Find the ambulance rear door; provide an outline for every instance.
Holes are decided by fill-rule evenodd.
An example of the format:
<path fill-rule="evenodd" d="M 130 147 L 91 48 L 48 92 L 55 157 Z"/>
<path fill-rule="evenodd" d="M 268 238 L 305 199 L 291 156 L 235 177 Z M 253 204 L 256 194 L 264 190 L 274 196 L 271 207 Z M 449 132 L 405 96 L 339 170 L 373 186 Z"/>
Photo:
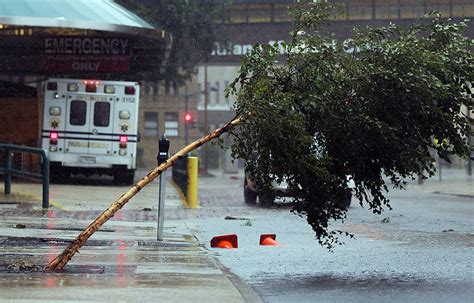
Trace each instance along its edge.
<path fill-rule="evenodd" d="M 68 114 L 66 126 L 65 149 L 65 153 L 81 154 L 80 163 L 88 165 L 96 164 L 96 158 L 92 155 L 107 155 L 112 154 L 112 147 L 113 105 L 113 97 L 102 95 L 82 94 L 68 94 L 67 101 L 67 110 Z"/>
<path fill-rule="evenodd" d="M 113 130 L 114 108 L 114 104 L 113 97 L 109 96 L 91 96 L 92 98 L 90 102 L 91 113 L 90 118 L 90 125 L 89 148 L 88 153 L 94 155 L 111 155 L 112 153 Z"/>
<path fill-rule="evenodd" d="M 65 146 L 65 154 L 88 154 L 88 149 L 90 129 L 89 125 L 90 117 L 90 105 L 87 98 L 81 98 L 81 95 L 73 94 L 69 94 L 67 97 L 67 102 L 66 106 L 67 110 L 66 123 L 66 127 L 64 136 Z"/>

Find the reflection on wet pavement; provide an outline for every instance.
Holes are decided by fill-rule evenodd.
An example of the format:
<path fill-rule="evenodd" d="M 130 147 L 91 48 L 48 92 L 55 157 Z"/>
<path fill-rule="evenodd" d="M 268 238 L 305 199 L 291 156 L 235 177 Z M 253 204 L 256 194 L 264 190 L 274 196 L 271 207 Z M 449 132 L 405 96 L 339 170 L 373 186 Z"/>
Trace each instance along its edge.
<path fill-rule="evenodd" d="M 224 296 L 234 302 L 242 302 L 242 296 L 216 264 L 211 254 L 200 245 L 181 221 L 165 221 L 165 242 L 156 242 L 156 221 L 143 218 L 143 211 L 122 212 L 114 221 L 107 222 L 103 228 L 93 235 L 61 272 L 46 272 L 42 271 L 51 260 L 59 254 L 96 215 L 99 211 L 77 211 L 67 212 L 55 210 L 44 211 L 27 208 L 18 210 L 16 204 L 10 204 L 0 211 L 0 286 L 1 300 L 20 300 L 36 302 L 69 301 L 124 301 L 133 302 L 162 300 L 167 301 L 193 301 L 197 298 L 205 299 L 209 302 L 221 302 Z M 211 299 L 207 299 L 210 293 L 214 294 Z"/>

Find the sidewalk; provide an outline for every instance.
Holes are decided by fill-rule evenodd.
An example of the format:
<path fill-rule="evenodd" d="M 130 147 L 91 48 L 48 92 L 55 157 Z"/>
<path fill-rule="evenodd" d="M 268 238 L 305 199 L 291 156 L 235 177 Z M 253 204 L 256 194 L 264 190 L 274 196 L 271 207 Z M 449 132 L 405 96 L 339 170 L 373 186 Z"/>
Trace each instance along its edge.
<path fill-rule="evenodd" d="M 441 173 L 437 172 L 437 174 L 427 180 L 424 180 L 423 184 L 418 184 L 417 180 L 409 182 L 408 188 L 415 188 L 437 194 L 461 196 L 470 198 L 474 198 L 474 176 L 468 176 L 465 169 L 457 168 L 442 168 Z"/>
<path fill-rule="evenodd" d="M 2 302 L 103 302 L 107 301 L 124 302 L 204 302 L 262 302 L 252 290 L 219 264 L 211 252 L 201 245 L 187 227 L 185 221 L 178 216 L 185 211 L 176 187 L 166 178 L 166 204 L 163 242 L 156 241 L 157 226 L 156 217 L 158 190 L 157 182 L 144 189 L 98 231 L 92 236 L 60 273 L 32 272 L 23 268 L 35 265 L 44 266 L 64 249 L 95 217 L 129 187 L 81 185 L 52 185 L 50 190 L 53 203 L 48 211 L 41 210 L 41 187 L 37 184 L 23 184 L 13 183 L 12 192 L 21 194 L 5 196 L 1 185 L 0 204 L 0 297 Z"/>

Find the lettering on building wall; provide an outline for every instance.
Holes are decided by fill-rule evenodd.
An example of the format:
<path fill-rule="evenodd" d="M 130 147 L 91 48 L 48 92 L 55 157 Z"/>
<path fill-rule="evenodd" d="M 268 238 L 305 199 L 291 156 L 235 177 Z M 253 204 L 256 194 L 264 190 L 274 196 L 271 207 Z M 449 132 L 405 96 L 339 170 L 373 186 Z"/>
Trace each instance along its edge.
<path fill-rule="evenodd" d="M 254 46 L 250 44 L 234 44 L 222 45 L 215 42 L 213 50 L 211 54 L 213 56 L 240 56 L 248 54 L 252 51 Z M 358 49 L 354 48 L 352 39 L 347 39 L 342 42 L 343 49 L 346 53 L 351 53 L 359 51 Z M 285 40 L 279 40 L 277 41 L 271 40 L 267 42 L 270 45 L 278 44 L 278 50 L 281 55 L 286 54 L 286 51 L 282 44 Z M 293 51 L 302 53 L 311 51 L 302 46 L 298 46 L 293 49 Z M 337 44 L 335 40 L 330 43 L 325 43 L 324 45 L 329 48 L 335 48 Z"/>
<path fill-rule="evenodd" d="M 124 37 L 95 37 L 73 36 L 53 36 L 43 38 L 43 60 L 42 64 L 44 72 L 52 73 L 89 72 L 97 73 L 128 72 L 130 67 L 130 60 L 132 53 L 132 39 Z"/>
<path fill-rule="evenodd" d="M 126 56 L 130 55 L 130 44 L 128 38 L 100 37 L 75 37 L 61 36 L 59 37 L 45 37 L 44 40 L 43 50 L 45 54 L 54 55 L 99 55 Z"/>
<path fill-rule="evenodd" d="M 217 42 L 214 45 L 213 50 L 211 54 L 213 56 L 241 56 L 250 53 L 253 49 L 253 44 L 234 44 L 230 43 L 227 45 L 222 45 Z M 281 44 L 284 40 L 275 41 L 271 40 L 267 43 L 271 45 L 278 43 L 279 49 L 280 54 L 284 54 L 285 50 Z"/>

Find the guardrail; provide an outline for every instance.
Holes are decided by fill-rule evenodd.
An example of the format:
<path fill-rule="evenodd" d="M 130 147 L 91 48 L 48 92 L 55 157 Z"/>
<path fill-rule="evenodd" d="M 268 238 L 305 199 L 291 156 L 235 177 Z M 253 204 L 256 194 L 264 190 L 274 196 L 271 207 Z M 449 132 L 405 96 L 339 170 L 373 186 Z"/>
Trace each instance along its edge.
<path fill-rule="evenodd" d="M 187 177 L 188 179 L 187 168 L 187 162 L 188 158 L 187 156 L 182 158 L 175 163 L 172 168 L 172 179 L 181 190 L 184 195 L 187 196 L 188 186 L 187 182 L 188 184 Z"/>
<path fill-rule="evenodd" d="M 0 169 L 0 173 L 5 174 L 4 187 L 4 193 L 8 195 L 11 194 L 11 176 L 22 177 L 28 179 L 42 180 L 42 208 L 49 208 L 49 191 L 50 169 L 49 157 L 47 153 L 44 149 L 21 146 L 10 144 L 0 144 L 0 150 L 4 150 L 4 154 L 5 160 L 3 169 Z M 14 152 L 37 154 L 41 156 L 41 173 L 37 173 L 20 170 L 13 168 L 12 163 L 12 153 L 16 153 Z"/>

